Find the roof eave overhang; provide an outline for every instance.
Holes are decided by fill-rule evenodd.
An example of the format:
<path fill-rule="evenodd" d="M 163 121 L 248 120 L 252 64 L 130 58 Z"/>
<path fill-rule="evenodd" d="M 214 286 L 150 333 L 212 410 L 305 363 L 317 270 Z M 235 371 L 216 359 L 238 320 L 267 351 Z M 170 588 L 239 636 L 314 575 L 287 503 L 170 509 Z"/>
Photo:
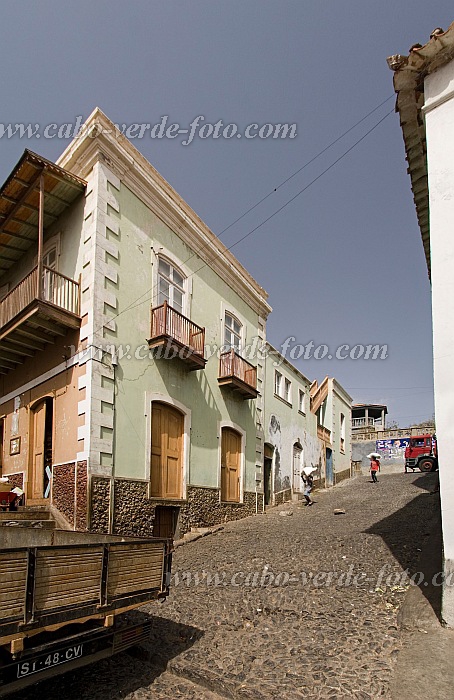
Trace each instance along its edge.
<path fill-rule="evenodd" d="M 388 65 L 394 72 L 394 88 L 397 95 L 396 110 L 399 114 L 401 128 L 403 135 L 414 202 L 428 269 L 429 277 L 431 272 L 430 247 L 429 188 L 428 179 L 426 133 L 423 113 L 424 99 L 424 81 L 427 76 L 454 58 L 454 22 L 445 33 L 440 30 L 434 31 L 429 42 L 423 46 L 415 45 L 407 56 L 395 55 L 388 58 Z"/>
<path fill-rule="evenodd" d="M 31 151 L 26 149 L 0 190 L 0 275 L 7 274 L 38 239 L 39 219 L 41 204 L 39 191 L 42 184 L 44 198 L 43 215 L 44 228 L 58 220 L 61 215 L 85 189 L 86 183 L 83 179 L 60 167 Z"/>

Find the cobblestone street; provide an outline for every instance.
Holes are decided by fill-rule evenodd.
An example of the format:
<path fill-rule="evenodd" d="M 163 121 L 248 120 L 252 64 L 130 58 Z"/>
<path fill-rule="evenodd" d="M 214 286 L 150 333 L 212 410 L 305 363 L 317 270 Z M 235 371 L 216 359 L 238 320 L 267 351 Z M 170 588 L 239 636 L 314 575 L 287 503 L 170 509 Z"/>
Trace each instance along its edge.
<path fill-rule="evenodd" d="M 439 496 L 430 494 L 435 478 L 434 474 L 381 473 L 378 484 L 370 483 L 369 475 L 361 475 L 329 491 L 316 492 L 314 507 L 305 507 L 300 503 L 287 504 L 270 510 L 266 514 L 227 524 L 220 531 L 178 548 L 173 558 L 174 583 L 168 601 L 145 608 L 154 616 L 152 639 L 134 655 L 126 654 L 45 683 L 18 695 L 25 700 L 91 700 L 185 698 L 201 699 L 220 698 L 268 699 L 273 698 L 355 698 L 363 700 L 390 697 L 389 685 L 401 643 L 397 616 L 407 585 L 401 585 L 401 573 L 408 568 L 411 575 L 418 571 L 418 554 L 435 524 Z"/>

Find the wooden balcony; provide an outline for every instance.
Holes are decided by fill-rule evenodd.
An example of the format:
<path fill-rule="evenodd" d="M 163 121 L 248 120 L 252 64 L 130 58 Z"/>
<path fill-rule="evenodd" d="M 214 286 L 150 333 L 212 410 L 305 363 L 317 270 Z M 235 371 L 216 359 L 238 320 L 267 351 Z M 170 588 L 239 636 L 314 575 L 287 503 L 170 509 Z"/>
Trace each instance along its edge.
<path fill-rule="evenodd" d="M 48 345 L 54 343 L 57 336 L 65 336 L 68 329 L 76 329 L 80 327 L 81 320 L 80 316 L 79 283 L 47 267 L 43 267 L 41 280 L 38 265 L 0 301 L 0 374 L 4 374 L 20 365 L 27 356 L 32 356 L 38 351 L 45 350 Z"/>
<path fill-rule="evenodd" d="M 221 355 L 220 360 L 218 382 L 220 386 L 225 386 L 240 394 L 243 399 L 254 399 L 258 396 L 257 383 L 257 368 L 241 357 L 232 349 Z"/>
<path fill-rule="evenodd" d="M 331 431 L 328 429 L 324 427 L 319 425 L 318 427 L 317 425 L 317 434 L 318 438 L 328 444 L 331 444 Z"/>
<path fill-rule="evenodd" d="M 204 369 L 206 362 L 204 357 L 205 329 L 198 326 L 172 307 L 166 301 L 161 305 L 151 309 L 151 336 L 148 342 L 150 349 L 160 349 L 161 353 L 156 356 L 168 359 L 177 357 L 185 363 L 189 371 Z"/>

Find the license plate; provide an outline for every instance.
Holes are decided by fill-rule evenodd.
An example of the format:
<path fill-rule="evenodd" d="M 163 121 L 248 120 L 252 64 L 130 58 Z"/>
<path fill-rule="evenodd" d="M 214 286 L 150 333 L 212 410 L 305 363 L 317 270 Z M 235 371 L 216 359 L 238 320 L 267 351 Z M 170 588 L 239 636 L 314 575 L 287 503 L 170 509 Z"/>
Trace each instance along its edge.
<path fill-rule="evenodd" d="M 56 650 L 31 659 L 26 661 L 19 662 L 16 667 L 17 669 L 17 678 L 20 678 L 44 671 L 49 668 L 70 662 L 83 656 L 83 644 L 78 644 L 65 649 Z"/>

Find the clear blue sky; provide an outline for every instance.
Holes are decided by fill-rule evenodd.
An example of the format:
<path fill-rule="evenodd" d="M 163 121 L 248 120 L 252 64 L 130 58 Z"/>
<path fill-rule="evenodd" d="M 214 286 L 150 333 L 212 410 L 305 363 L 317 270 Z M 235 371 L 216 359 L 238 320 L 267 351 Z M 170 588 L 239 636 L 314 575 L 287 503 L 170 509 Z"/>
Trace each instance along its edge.
<path fill-rule="evenodd" d="M 65 123 L 87 115 L 98 105 L 114 122 L 158 122 L 162 116 L 186 126 L 199 114 L 209 122 L 233 122 L 244 128 L 248 123 L 297 122 L 299 135 L 293 140 L 197 139 L 186 148 L 179 140 L 142 138 L 133 142 L 216 234 L 381 102 L 393 94 L 392 77 L 385 58 L 392 53 L 407 53 L 413 42 L 425 43 L 435 26 L 446 28 L 454 18 L 453 4 L 443 0 L 434 6 L 421 0 L 376 3 L 369 0 L 271 2 L 263 0 L 221 2 L 217 0 L 178 2 L 81 0 L 77 3 L 43 0 L 38 3 L 2 2 L 0 35 L 2 122 Z M 297 366 L 312 379 L 334 374 L 358 402 L 386 402 L 392 418 L 405 425 L 433 415 L 430 290 L 411 192 L 398 116 L 393 113 L 349 154 L 288 207 L 231 250 L 268 292 L 273 311 L 268 323 L 268 340 L 279 348 L 289 335 L 299 343 L 327 344 L 332 350 L 341 344 L 388 344 L 390 356 L 384 361 L 296 361 Z M 229 247 L 308 184 L 394 106 L 393 98 L 359 127 L 221 237 Z M 67 144 L 61 140 L 5 138 L 0 139 L 0 181 L 4 180 L 26 146 L 55 160 Z"/>

